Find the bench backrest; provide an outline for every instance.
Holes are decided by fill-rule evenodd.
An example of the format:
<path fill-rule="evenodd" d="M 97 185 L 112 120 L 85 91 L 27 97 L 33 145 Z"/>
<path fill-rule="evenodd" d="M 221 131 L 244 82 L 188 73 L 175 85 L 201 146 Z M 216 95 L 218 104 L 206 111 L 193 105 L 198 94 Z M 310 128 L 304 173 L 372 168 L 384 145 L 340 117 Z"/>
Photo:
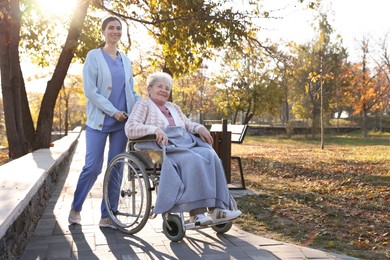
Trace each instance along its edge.
<path fill-rule="evenodd" d="M 228 124 L 227 127 L 227 131 L 230 132 L 231 132 L 231 142 L 234 143 L 242 143 L 246 134 L 248 125 L 234 125 Z M 212 124 L 211 129 L 210 127 L 210 132 L 221 132 L 222 130 L 222 124 Z"/>

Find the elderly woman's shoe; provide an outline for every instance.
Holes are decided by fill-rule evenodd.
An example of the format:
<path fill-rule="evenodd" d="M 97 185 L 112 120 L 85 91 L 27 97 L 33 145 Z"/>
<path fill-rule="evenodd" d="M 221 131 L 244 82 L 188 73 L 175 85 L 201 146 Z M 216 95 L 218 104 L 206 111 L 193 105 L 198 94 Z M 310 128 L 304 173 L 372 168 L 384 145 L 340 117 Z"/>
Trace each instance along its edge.
<path fill-rule="evenodd" d="M 230 210 L 218 208 L 215 208 L 210 214 L 209 216 L 212 218 L 212 223 L 215 224 L 223 222 L 225 222 L 233 220 L 239 217 L 242 213 L 240 210 Z"/>
<path fill-rule="evenodd" d="M 204 215 L 206 214 L 196 214 L 198 215 L 191 216 L 190 219 L 190 223 L 195 223 L 197 225 L 206 226 L 212 224 L 212 218 L 209 216 Z"/>

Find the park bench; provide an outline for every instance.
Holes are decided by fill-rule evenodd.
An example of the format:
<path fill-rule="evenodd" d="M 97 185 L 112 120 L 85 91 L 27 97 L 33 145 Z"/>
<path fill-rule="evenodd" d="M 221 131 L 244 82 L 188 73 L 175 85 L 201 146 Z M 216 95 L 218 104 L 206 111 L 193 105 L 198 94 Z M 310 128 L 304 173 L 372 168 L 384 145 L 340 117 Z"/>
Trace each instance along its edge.
<path fill-rule="evenodd" d="M 213 147 L 221 159 L 223 164 L 228 183 L 231 183 L 231 160 L 236 160 L 238 164 L 239 168 L 240 175 L 241 181 L 241 187 L 236 188 L 234 186 L 230 189 L 246 189 L 241 159 L 239 156 L 231 156 L 231 143 L 235 143 L 240 144 L 244 141 L 245 136 L 247 132 L 248 125 L 237 125 L 227 124 L 227 120 L 223 120 L 222 124 L 211 124 L 210 132 L 214 138 L 214 142 Z"/>

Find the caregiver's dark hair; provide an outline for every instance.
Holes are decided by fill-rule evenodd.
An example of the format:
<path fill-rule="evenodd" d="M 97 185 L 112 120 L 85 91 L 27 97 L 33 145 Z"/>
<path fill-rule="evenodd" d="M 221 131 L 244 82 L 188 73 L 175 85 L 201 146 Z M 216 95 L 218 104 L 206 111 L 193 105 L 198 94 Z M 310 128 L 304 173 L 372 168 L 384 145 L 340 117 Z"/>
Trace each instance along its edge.
<path fill-rule="evenodd" d="M 107 18 L 102 22 L 102 26 L 101 29 L 103 32 L 106 28 L 109 22 L 114 21 L 118 21 L 121 25 L 122 27 L 122 25 L 121 21 L 116 17 L 112 16 Z"/>

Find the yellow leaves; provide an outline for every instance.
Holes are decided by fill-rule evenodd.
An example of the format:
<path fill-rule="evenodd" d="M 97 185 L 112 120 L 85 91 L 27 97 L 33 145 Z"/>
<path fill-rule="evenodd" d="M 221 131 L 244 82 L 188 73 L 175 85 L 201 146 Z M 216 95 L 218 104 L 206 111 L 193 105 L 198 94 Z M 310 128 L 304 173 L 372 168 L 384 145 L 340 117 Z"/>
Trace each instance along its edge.
<path fill-rule="evenodd" d="M 309 80 L 310 78 L 311 82 L 315 83 L 316 81 L 320 79 L 321 75 L 315 72 L 310 72 L 308 78 Z"/>
<path fill-rule="evenodd" d="M 321 75 L 320 73 L 314 72 L 310 72 L 308 78 L 309 79 L 314 83 L 317 82 L 317 81 L 322 79 L 324 81 L 327 79 L 334 79 L 334 74 L 332 73 L 325 73 Z"/>
<path fill-rule="evenodd" d="M 310 85 L 309 84 L 305 84 L 305 93 L 308 93 L 310 89 Z"/>

